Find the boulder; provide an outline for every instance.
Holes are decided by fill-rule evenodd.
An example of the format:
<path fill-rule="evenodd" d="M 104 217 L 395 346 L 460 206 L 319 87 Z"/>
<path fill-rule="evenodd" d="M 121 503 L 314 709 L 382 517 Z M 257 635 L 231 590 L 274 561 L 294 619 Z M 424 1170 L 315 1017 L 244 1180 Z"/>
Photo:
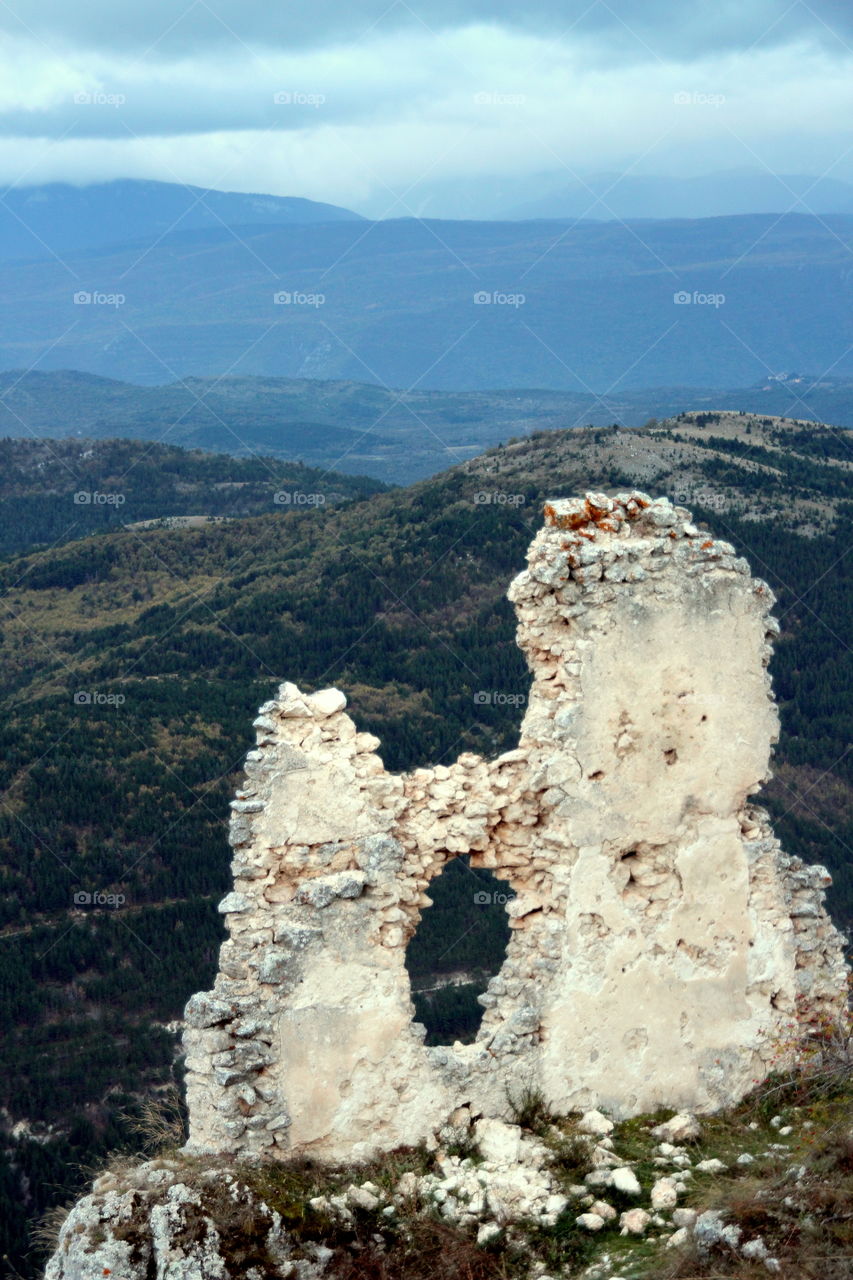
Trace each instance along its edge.
<path fill-rule="evenodd" d="M 679 1113 L 652 1129 L 652 1136 L 667 1144 L 674 1144 L 697 1140 L 701 1137 L 701 1126 L 694 1115 L 687 1113 Z"/>
<path fill-rule="evenodd" d="M 622 1212 L 619 1219 L 620 1229 L 620 1234 L 624 1236 L 633 1235 L 643 1235 L 651 1220 L 651 1215 L 641 1208 L 636 1208 Z"/>

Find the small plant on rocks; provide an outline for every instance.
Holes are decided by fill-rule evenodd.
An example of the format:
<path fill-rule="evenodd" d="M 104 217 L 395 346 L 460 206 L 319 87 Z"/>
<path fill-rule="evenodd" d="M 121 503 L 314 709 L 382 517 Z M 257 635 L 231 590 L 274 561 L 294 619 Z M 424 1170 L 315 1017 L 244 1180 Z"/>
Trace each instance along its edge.
<path fill-rule="evenodd" d="M 525 1086 L 517 1096 L 513 1095 L 511 1090 L 507 1087 L 506 1094 L 514 1123 L 540 1136 L 548 1132 L 552 1122 L 552 1116 L 542 1092 L 535 1087 Z"/>

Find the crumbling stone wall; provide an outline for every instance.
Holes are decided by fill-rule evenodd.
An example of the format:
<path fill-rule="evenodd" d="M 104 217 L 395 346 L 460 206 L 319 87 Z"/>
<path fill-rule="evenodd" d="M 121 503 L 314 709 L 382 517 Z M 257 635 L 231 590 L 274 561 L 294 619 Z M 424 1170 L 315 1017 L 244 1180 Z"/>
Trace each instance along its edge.
<path fill-rule="evenodd" d="M 375 736 L 357 731 L 337 689 L 307 695 L 287 682 L 254 722 L 259 736 L 231 811 L 234 889 L 221 904 L 228 928 L 214 989 L 189 1000 L 185 1036 L 192 1150 L 261 1154 L 296 1150 L 331 1159 L 351 1158 L 421 1140 L 453 1117 L 504 1115 L 508 1091 L 537 1086 L 556 1111 L 600 1105 L 618 1116 L 668 1106 L 709 1110 L 738 1098 L 767 1073 L 774 1042 L 804 993 L 819 1007 L 838 1007 L 845 987 L 842 941 L 822 908 L 826 872 L 783 855 L 764 812 L 746 800 L 765 778 L 777 720 L 766 669 L 777 624 L 769 615 L 774 597 L 727 544 L 702 536 L 685 509 L 635 493 L 552 502 L 510 594 L 533 681 L 518 748 L 490 761 L 466 752 L 455 763 L 396 776 L 385 771 Z M 515 894 L 507 907 L 512 934 L 505 963 L 481 999 L 486 1012 L 475 1044 L 426 1049 L 413 1013 L 404 958 L 434 876 L 459 853 L 506 878 Z"/>

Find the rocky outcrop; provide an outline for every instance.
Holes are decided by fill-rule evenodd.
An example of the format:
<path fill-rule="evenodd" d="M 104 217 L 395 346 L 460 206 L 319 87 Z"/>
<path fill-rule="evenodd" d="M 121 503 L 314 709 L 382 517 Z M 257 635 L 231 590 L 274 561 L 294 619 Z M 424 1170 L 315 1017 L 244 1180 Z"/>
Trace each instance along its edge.
<path fill-rule="evenodd" d="M 844 975 L 841 940 L 821 906 L 827 873 L 783 854 L 764 813 L 747 799 L 764 781 L 778 724 L 766 668 L 778 624 L 769 616 L 773 595 L 729 545 L 701 534 L 683 508 L 636 493 L 553 502 L 508 595 L 518 613 L 518 639 L 534 677 L 518 747 L 491 761 L 466 752 L 454 763 L 395 776 L 384 769 L 377 738 L 357 730 L 337 689 L 307 695 L 288 683 L 261 710 L 231 820 L 234 886 L 220 906 L 229 928 L 214 989 L 189 1000 L 185 1034 L 191 1151 L 254 1155 L 302 1152 L 329 1159 L 358 1157 L 426 1138 L 462 1107 L 475 1116 L 505 1116 L 507 1093 L 534 1086 L 556 1113 L 601 1105 L 618 1117 L 667 1105 L 707 1111 L 738 1098 L 767 1073 L 774 1042 L 804 994 L 817 1009 L 840 1006 Z M 427 1049 L 413 1013 L 404 956 L 433 878 L 459 853 L 508 881 L 511 937 L 505 965 L 481 998 L 485 1014 L 475 1044 Z"/>
<path fill-rule="evenodd" d="M 298 1243 L 282 1226 L 281 1214 L 269 1208 L 251 1188 L 224 1167 L 200 1171 L 175 1160 L 158 1159 L 117 1174 L 107 1173 L 96 1180 L 92 1192 L 76 1204 L 62 1225 L 56 1249 L 47 1266 L 44 1280 L 99 1280 L 111 1276 L 118 1280 L 220 1280 L 239 1276 L 243 1280 L 317 1280 L 326 1273 L 331 1250 L 321 1244 Z"/>

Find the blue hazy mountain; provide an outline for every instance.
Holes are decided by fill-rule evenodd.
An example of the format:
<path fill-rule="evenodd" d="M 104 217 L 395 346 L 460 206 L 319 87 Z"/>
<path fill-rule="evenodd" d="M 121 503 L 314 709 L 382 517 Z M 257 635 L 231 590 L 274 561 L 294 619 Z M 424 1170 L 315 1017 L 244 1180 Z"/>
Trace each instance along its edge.
<path fill-rule="evenodd" d="M 44 257 L 100 248 L 120 242 L 151 239 L 179 230 L 218 229 L 256 224 L 281 225 L 360 220 L 360 215 L 346 209 L 301 198 L 217 191 L 179 184 L 140 180 L 120 180 L 84 186 L 61 183 L 11 189 L 0 204 L 0 260 Z"/>
<path fill-rule="evenodd" d="M 152 384 L 225 374 L 371 382 L 389 387 L 449 390 L 540 388 L 602 394 L 649 387 L 747 387 L 774 374 L 796 370 L 853 378 L 853 321 L 851 259 L 853 215 L 757 215 L 639 222 L 555 222 L 343 221 L 175 230 L 156 239 L 34 261 L 0 263 L 0 369 L 74 369 L 131 382 Z"/>
<path fill-rule="evenodd" d="M 785 175 L 748 171 L 729 171 L 694 177 L 679 177 L 606 173 L 584 178 L 545 191 L 537 197 L 504 208 L 503 217 L 523 219 L 633 219 L 700 218 L 754 214 L 795 212 L 819 215 L 853 213 L 853 185 L 843 181 L 811 175 Z"/>

